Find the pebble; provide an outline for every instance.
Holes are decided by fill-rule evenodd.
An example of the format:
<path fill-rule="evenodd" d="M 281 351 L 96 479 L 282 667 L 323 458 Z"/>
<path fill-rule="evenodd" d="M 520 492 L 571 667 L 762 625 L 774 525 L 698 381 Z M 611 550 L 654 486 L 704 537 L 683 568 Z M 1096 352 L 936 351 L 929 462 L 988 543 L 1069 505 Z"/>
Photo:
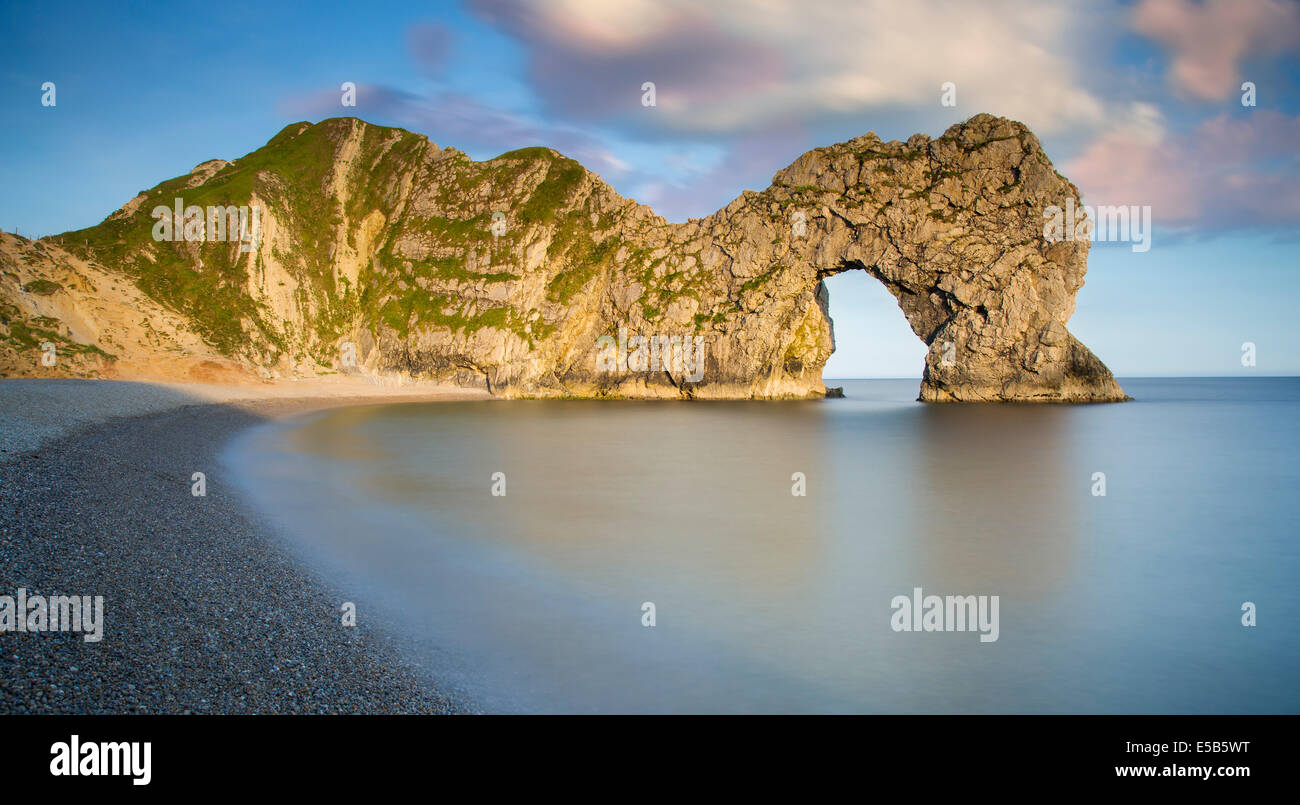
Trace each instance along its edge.
<path fill-rule="evenodd" d="M 438 682 L 402 656 L 391 635 L 341 627 L 333 613 L 344 596 L 291 558 L 273 531 L 231 494 L 216 454 L 233 434 L 266 418 L 309 409 L 312 401 L 275 399 L 249 405 L 196 405 L 100 424 L 0 463 L 0 594 L 14 595 L 19 587 L 45 594 L 104 595 L 104 636 L 100 643 L 88 643 L 75 633 L 0 633 L 0 713 L 473 713 L 467 701 L 441 694 Z M 189 494 L 193 471 L 206 472 L 208 495 L 200 499 Z"/>

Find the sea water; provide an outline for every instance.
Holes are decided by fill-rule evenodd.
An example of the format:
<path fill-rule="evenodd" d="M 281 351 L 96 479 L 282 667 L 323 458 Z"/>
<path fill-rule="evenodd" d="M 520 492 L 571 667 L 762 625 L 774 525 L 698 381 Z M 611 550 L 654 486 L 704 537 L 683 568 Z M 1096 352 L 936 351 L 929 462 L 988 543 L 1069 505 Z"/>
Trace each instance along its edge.
<path fill-rule="evenodd" d="M 1300 711 L 1300 502 L 1300 378 L 1122 380 L 1134 402 L 1102 405 L 928 405 L 915 402 L 918 381 L 827 381 L 845 387 L 845 399 L 786 402 L 493 401 L 392 404 L 345 408 L 255 428 L 232 444 L 224 457 L 244 496 L 280 527 L 292 550 L 326 576 L 357 608 L 357 628 L 386 632 L 436 684 L 489 710 L 535 712 L 1239 713 Z M 967 629 L 899 630 L 892 601 L 923 595 L 996 598 L 997 639 Z"/>

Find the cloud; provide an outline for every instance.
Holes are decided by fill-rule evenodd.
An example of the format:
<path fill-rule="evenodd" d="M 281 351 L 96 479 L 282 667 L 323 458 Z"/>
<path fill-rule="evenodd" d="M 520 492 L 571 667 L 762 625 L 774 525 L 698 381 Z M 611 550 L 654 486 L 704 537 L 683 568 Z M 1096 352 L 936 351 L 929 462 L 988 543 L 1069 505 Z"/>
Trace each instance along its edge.
<path fill-rule="evenodd" d="M 682 181 L 666 182 L 652 176 L 638 191 L 638 197 L 666 218 L 679 221 L 691 217 L 703 217 L 723 207 L 739 195 L 748 184 L 763 190 L 777 171 L 791 163 L 809 147 L 807 133 L 792 126 L 760 132 L 743 137 L 731 145 L 724 157 L 710 168 L 690 171 Z"/>
<path fill-rule="evenodd" d="M 1300 5 L 1280 0 L 1210 0 L 1202 4 L 1188 0 L 1142 0 L 1133 13 L 1133 25 L 1137 31 L 1161 43 L 1173 52 L 1169 78 L 1174 85 L 1193 97 L 1204 100 L 1222 100 L 1240 90 L 1239 62 L 1248 55 L 1282 52 L 1300 45 Z"/>
<path fill-rule="evenodd" d="M 527 116 L 491 107 L 460 93 L 440 91 L 422 95 L 380 85 L 359 85 L 356 94 L 356 107 L 340 107 L 340 92 L 327 91 L 296 96 L 281 102 L 280 111 L 288 117 L 319 118 L 334 116 L 359 116 L 371 122 L 385 121 L 425 134 L 439 144 L 491 156 L 525 146 L 547 145 L 581 162 L 589 169 L 613 177 L 629 171 L 629 165 L 614 155 L 601 140 L 575 127 L 537 120 Z"/>
<path fill-rule="evenodd" d="M 428 23 L 420 23 L 413 26 L 408 32 L 407 36 L 409 49 L 416 62 L 431 76 L 437 76 L 442 73 L 448 62 L 452 49 L 453 37 L 450 31 L 440 24 Z"/>
<path fill-rule="evenodd" d="M 549 4 L 515 3 L 484 0 L 470 6 L 527 46 L 530 60 L 529 80 L 553 114 L 585 121 L 620 118 L 631 124 L 657 125 L 657 116 L 666 111 L 670 120 L 697 118 L 700 111 L 724 105 L 737 94 L 758 95 L 779 87 L 785 75 L 781 50 L 732 35 L 704 10 L 677 8 L 643 0 L 628 5 L 563 2 Z M 642 107 L 642 85 L 649 80 L 657 85 L 656 108 Z M 714 128 L 702 120 L 696 130 Z"/>
<path fill-rule="evenodd" d="M 938 106 L 943 82 L 957 84 L 959 107 L 972 113 L 984 111 L 1019 119 L 1043 133 L 1102 123 L 1106 105 L 1083 87 L 1081 41 L 1092 27 L 1085 14 L 1104 16 L 1102 11 L 1048 1 L 998 0 L 977 4 L 948 0 L 814 2 L 809 0 L 714 0 L 707 4 L 676 0 L 639 0 L 615 4 L 602 0 L 467 0 L 470 9 L 520 42 L 528 53 L 529 79 L 551 113 L 579 119 L 615 121 L 653 133 L 736 134 L 795 119 L 805 123 L 893 106 Z M 640 107 L 641 84 L 656 82 L 659 106 L 649 111 Z"/>
<path fill-rule="evenodd" d="M 379 85 L 360 85 L 356 91 L 356 107 L 340 107 L 340 93 L 329 90 L 290 97 L 281 102 L 279 112 L 293 119 L 319 119 L 334 116 L 357 116 L 375 123 L 397 125 L 425 134 L 442 146 L 451 146 L 486 158 L 521 147 L 545 145 L 569 156 L 644 203 L 652 204 L 657 212 L 673 221 L 706 215 L 725 205 L 748 185 L 765 187 L 770 177 L 810 146 L 807 133 L 784 127 L 740 138 L 719 155 L 706 147 L 703 154 L 695 154 L 690 142 L 653 145 L 621 144 L 626 150 L 636 152 L 637 159 L 622 159 L 605 140 L 581 128 L 543 121 L 488 106 L 462 94 L 443 91 L 422 95 Z"/>
<path fill-rule="evenodd" d="M 712 213 L 746 188 L 762 189 L 774 173 L 831 132 L 857 131 L 859 120 L 933 133 L 980 110 L 1019 119 L 1064 148 L 1082 148 L 1063 168 L 1094 204 L 1151 204 L 1157 223 L 1202 232 L 1295 225 L 1299 220 L 1296 120 L 1267 110 L 1209 119 L 1187 134 L 1170 133 L 1160 106 L 1133 100 L 1135 87 L 1116 79 L 1098 36 L 1130 23 L 1175 50 L 1171 77 L 1187 76 L 1193 87 L 1208 68 L 1180 67 L 1180 59 L 1234 66 L 1246 47 L 1261 47 L 1280 38 L 1262 31 L 1277 5 L 1258 1 L 1238 12 L 1214 2 L 1199 7 L 1180 0 L 1144 0 L 1135 12 L 1111 3 L 1085 8 L 1057 3 L 998 0 L 978 5 L 952 0 L 830 2 L 814 0 L 714 0 L 709 5 L 676 0 L 518 0 L 465 0 L 474 13 L 522 46 L 525 84 L 534 92 L 527 112 L 493 107 L 468 94 L 434 86 L 417 94 L 374 84 L 359 88 L 357 109 L 340 110 L 334 91 L 293 99 L 285 105 L 299 118 L 348 113 L 409 128 L 483 158 L 527 145 L 546 145 L 568 155 L 673 221 Z M 407 34 L 412 57 L 435 79 L 451 69 L 452 34 L 438 25 L 419 25 Z M 1208 26 L 1223 25 L 1227 43 L 1204 52 Z M 940 107 L 941 84 L 957 84 L 958 108 Z M 644 81 L 657 83 L 657 107 L 640 105 Z M 1119 87 L 1103 100 L 1084 87 Z"/>
<path fill-rule="evenodd" d="M 1295 144 L 1300 141 L 1300 120 L 1269 109 L 1214 116 L 1187 133 L 1172 135 L 1140 135 L 1130 130 L 1102 136 L 1066 165 L 1064 171 L 1080 188 L 1087 204 L 1150 205 L 1156 226 L 1167 226 L 1196 234 L 1209 234 L 1229 229 L 1263 229 L 1300 226 L 1300 159 Z"/>

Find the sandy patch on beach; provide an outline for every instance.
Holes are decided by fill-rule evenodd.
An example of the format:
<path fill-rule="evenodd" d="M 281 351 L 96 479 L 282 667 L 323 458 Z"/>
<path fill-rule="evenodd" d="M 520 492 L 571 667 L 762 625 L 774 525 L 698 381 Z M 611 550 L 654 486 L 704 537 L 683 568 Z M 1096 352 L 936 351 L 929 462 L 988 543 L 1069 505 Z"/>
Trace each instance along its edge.
<path fill-rule="evenodd" d="M 491 399 L 487 392 L 463 387 L 419 383 L 396 386 L 377 385 L 364 380 L 338 376 L 308 380 L 242 384 L 169 383 L 131 381 L 29 378 L 0 379 L 0 463 L 115 418 L 142 416 L 195 405 L 253 403 L 270 400 L 313 399 L 315 407 L 395 400 L 450 400 Z"/>

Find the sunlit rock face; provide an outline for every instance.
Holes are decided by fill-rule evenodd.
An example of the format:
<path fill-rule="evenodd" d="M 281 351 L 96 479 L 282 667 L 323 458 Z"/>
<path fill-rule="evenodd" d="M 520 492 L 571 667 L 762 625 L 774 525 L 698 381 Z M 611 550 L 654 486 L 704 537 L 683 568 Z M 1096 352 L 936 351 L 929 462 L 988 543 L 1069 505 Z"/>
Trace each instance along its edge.
<path fill-rule="evenodd" d="M 386 382 L 423 377 L 485 387 L 500 396 L 771 398 L 823 395 L 822 370 L 835 345 L 824 278 L 844 270 L 863 269 L 888 286 L 916 335 L 929 346 L 919 398 L 928 401 L 1109 401 L 1126 399 L 1109 370 L 1065 329 L 1086 269 L 1087 239 L 1049 241 L 1044 235 L 1044 210 L 1080 200 L 1076 188 L 1053 169 L 1035 137 L 1020 123 L 981 114 L 939 136 L 884 143 L 873 134 L 809 152 L 778 173 L 764 192 L 747 192 L 709 217 L 672 225 L 648 208 L 618 195 L 596 175 L 550 149 L 528 148 L 479 163 L 410 132 L 344 119 L 290 125 L 260 150 L 231 162 L 214 160 L 143 193 L 99 225 L 1 254 L 18 280 L 58 282 L 69 266 L 124 278 L 169 317 L 164 332 L 190 348 L 172 359 L 220 362 L 269 378 L 337 372 L 369 375 Z M 257 207 L 255 238 L 156 239 L 157 213 L 179 199 L 184 207 Z M 117 336 L 94 361 L 106 375 L 158 361 L 158 345 Z M 96 322 L 94 305 L 80 304 L 76 332 L 117 331 Z M 39 356 L 15 347 L 6 359 L 8 371 L 20 373 Z"/>

